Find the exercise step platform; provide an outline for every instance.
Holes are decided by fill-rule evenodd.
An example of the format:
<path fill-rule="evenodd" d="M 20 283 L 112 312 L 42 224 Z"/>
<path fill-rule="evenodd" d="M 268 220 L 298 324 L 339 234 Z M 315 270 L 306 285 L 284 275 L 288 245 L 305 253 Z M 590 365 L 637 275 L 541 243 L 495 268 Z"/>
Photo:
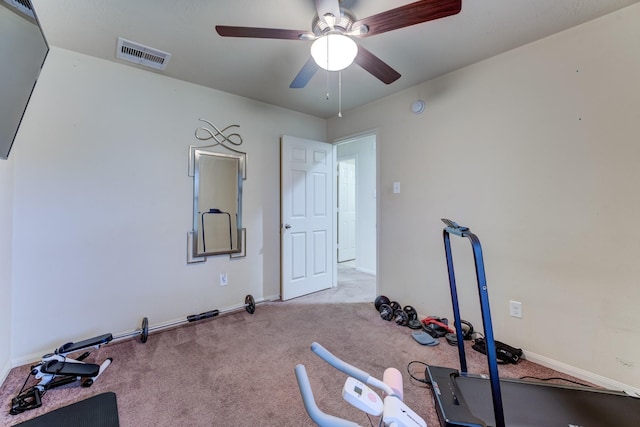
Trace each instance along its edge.
<path fill-rule="evenodd" d="M 65 375 L 85 377 L 93 377 L 98 375 L 101 365 L 84 363 L 66 362 L 55 360 L 50 360 L 42 365 L 41 370 L 44 373 L 58 375 Z"/>

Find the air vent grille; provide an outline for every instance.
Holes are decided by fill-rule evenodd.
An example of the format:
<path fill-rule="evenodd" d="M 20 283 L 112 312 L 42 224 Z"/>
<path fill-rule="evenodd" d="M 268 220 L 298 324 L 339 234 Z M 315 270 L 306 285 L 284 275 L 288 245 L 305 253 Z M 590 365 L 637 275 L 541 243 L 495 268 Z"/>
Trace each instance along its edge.
<path fill-rule="evenodd" d="M 7 4 L 18 10 L 21 13 L 35 20 L 35 14 L 34 16 L 33 8 L 29 0 L 2 0 Z"/>
<path fill-rule="evenodd" d="M 118 38 L 116 57 L 120 59 L 140 65 L 159 70 L 164 70 L 166 67 L 172 54 L 121 38 Z"/>

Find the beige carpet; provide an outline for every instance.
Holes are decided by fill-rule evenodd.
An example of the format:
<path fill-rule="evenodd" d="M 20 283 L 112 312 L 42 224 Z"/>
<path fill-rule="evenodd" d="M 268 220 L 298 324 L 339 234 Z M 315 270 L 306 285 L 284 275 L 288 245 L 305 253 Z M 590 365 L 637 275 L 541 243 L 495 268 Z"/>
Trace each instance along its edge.
<path fill-rule="evenodd" d="M 361 272 L 354 267 L 352 262 L 338 263 L 338 286 L 330 289 L 296 299 L 296 302 L 303 303 L 307 302 L 318 303 L 347 303 L 370 302 L 374 301 L 376 296 L 376 276 L 368 273 Z"/>
<path fill-rule="evenodd" d="M 309 345 L 316 340 L 343 360 L 379 378 L 389 365 L 400 369 L 404 377 L 405 402 L 432 426 L 438 425 L 430 390 L 422 383 L 411 380 L 406 368 L 413 360 L 435 365 L 457 367 L 457 350 L 444 342 L 434 347 L 421 346 L 410 337 L 411 330 L 381 319 L 373 304 L 372 276 L 364 277 L 351 271 L 358 279 L 333 289 L 287 302 L 272 302 L 259 305 L 253 315 L 242 311 L 152 334 L 145 345 L 136 339 L 112 343 L 94 351 L 87 361 L 113 357 L 114 361 L 91 388 L 81 388 L 76 383 L 50 391 L 43 397 L 43 407 L 14 416 L 8 415 L 11 399 L 17 393 L 29 371 L 29 365 L 13 369 L 0 389 L 0 424 L 10 426 L 65 405 L 108 391 L 116 392 L 121 427 L 154 426 L 295 426 L 314 425 L 304 410 L 293 369 L 299 362 L 306 366 L 318 406 L 327 413 L 351 420 L 365 426 L 377 425 L 378 419 L 369 420 L 366 415 L 342 401 L 341 390 L 346 377 L 310 352 Z M 512 377 L 527 375 L 546 377 L 560 374 L 522 360 L 518 365 L 501 367 L 501 375 Z M 486 360 L 479 353 L 469 350 L 468 361 L 471 372 L 486 373 Z M 424 367 L 416 363 L 411 370 L 416 377 L 424 378 Z"/>

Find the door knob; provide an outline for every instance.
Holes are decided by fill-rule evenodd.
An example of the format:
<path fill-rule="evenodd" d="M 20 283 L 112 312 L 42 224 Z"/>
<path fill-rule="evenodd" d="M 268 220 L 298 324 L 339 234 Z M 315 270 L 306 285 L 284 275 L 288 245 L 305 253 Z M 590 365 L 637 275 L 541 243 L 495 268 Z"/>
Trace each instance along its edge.
<path fill-rule="evenodd" d="M 284 228 L 286 229 L 290 229 L 291 227 L 291 225 L 289 224 L 284 224 Z"/>

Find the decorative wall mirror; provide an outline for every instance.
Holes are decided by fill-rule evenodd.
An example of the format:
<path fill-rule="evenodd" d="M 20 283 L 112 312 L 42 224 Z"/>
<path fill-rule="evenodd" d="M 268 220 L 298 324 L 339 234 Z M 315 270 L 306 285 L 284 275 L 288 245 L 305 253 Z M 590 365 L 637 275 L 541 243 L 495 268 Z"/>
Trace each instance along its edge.
<path fill-rule="evenodd" d="M 0 86 L 0 159 L 7 159 L 11 149 L 23 116 L 43 64 L 49 50 L 48 45 L 41 30 L 37 18 L 30 2 L 23 0 L 0 0 L 0 75 L 2 79 Z"/>
<path fill-rule="evenodd" d="M 242 144 L 241 135 L 234 133 L 225 136 L 224 132 L 238 125 L 232 125 L 220 131 L 211 122 L 201 119 L 213 128 L 201 127 L 196 130 L 196 138 L 201 140 L 214 139 L 216 143 L 206 146 L 189 146 L 189 175 L 193 177 L 193 229 L 190 234 L 188 262 L 201 262 L 208 256 L 227 254 L 234 256 L 243 256 L 245 240 L 245 231 L 242 227 L 242 195 L 243 181 L 246 177 L 246 154 L 228 146 L 229 143 L 235 146 Z M 221 149 L 229 150 L 233 153 L 222 153 Z"/>

